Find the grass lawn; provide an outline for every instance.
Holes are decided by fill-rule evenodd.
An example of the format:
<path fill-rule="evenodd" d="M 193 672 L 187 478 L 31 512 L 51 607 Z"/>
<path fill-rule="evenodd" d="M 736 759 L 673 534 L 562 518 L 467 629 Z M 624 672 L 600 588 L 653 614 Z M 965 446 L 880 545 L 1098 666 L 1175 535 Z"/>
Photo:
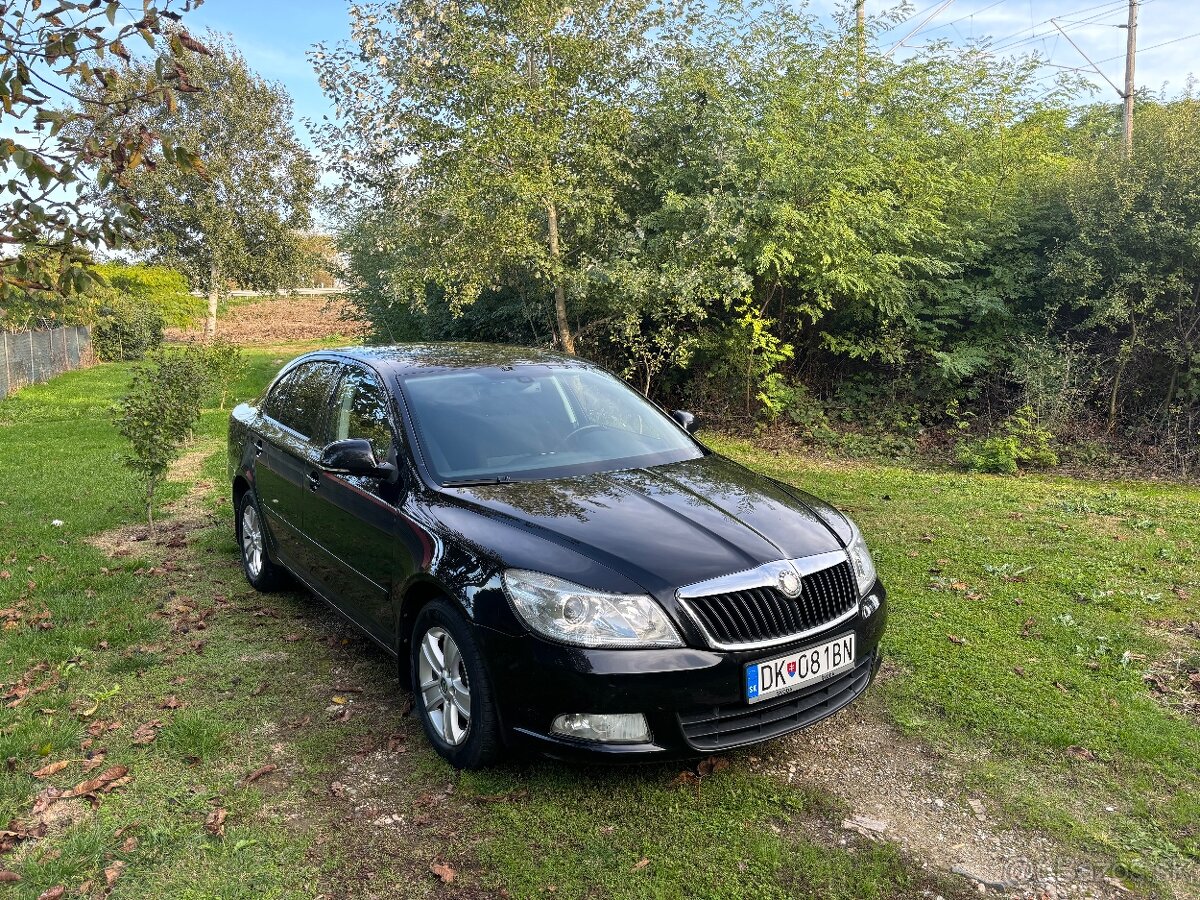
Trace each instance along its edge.
<path fill-rule="evenodd" d="M 486 773 L 454 773 L 427 748 L 385 659 L 309 598 L 295 593 L 266 598 L 247 589 L 237 567 L 224 486 L 224 412 L 206 411 L 191 449 L 201 467 L 163 490 L 165 501 L 191 496 L 182 528 L 114 559 L 84 539 L 138 521 L 138 486 L 119 464 L 120 446 L 105 413 L 127 378 L 124 366 L 110 365 L 64 376 L 0 402 L 0 758 L 10 760 L 0 787 L 0 821 L 17 823 L 0 867 L 21 876 L 6 893 L 30 899 L 55 886 L 118 897 L 486 896 L 633 897 L 890 897 L 974 895 L 964 880 L 933 875 L 888 843 L 828 839 L 844 812 L 834 799 L 759 771 L 744 752 L 699 781 L 678 782 L 679 767 L 609 770 L 517 761 Z M 817 462 L 714 436 L 714 448 L 828 498 L 855 515 L 872 541 L 893 599 L 887 650 L 898 671 L 876 689 L 888 717 L 967 768 L 972 784 L 1004 803 L 1007 816 L 1131 867 L 1139 890 L 1161 890 L 1156 867 L 1198 857 L 1200 733 L 1184 711 L 1187 669 L 1196 670 L 1195 604 L 1198 491 L 1181 487 L 935 473 L 877 464 Z M 251 351 L 239 396 L 253 396 L 297 346 Z M 54 795 L 107 772 L 111 781 L 74 799 Z M 67 766 L 39 777 L 32 773 L 62 760 Z"/>

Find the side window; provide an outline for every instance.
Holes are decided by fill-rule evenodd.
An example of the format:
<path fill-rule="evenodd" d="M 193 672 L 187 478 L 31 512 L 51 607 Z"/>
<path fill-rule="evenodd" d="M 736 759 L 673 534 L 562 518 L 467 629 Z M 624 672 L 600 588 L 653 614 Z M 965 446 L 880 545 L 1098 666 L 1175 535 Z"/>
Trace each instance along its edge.
<path fill-rule="evenodd" d="M 370 440 L 377 460 L 387 460 L 394 440 L 389 416 L 387 397 L 381 386 L 369 373 L 356 367 L 349 367 L 339 386 L 334 403 L 330 441 L 358 438 Z"/>
<path fill-rule="evenodd" d="M 301 365 L 276 385 L 264 406 L 264 413 L 281 424 L 308 438 L 318 438 L 317 432 L 321 425 L 340 368 L 336 364 L 328 362 L 315 362 Z"/>

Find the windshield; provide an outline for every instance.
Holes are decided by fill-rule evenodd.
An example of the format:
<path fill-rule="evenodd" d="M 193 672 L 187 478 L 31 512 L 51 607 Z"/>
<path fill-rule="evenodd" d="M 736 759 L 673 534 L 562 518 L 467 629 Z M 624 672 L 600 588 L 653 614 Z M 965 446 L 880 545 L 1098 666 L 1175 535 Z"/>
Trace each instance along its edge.
<path fill-rule="evenodd" d="M 441 484 L 539 479 L 643 467 L 698 458 L 703 452 L 673 421 L 636 392 L 608 374 L 593 369 L 519 366 L 404 377 L 401 382 L 424 461 Z"/>

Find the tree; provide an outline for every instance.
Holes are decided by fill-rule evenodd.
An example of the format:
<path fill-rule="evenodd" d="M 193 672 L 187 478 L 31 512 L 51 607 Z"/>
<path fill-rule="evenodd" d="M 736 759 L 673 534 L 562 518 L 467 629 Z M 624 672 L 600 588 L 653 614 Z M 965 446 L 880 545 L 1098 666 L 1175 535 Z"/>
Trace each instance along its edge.
<path fill-rule="evenodd" d="M 104 168 L 109 180 L 101 198 L 135 206 L 140 210 L 142 244 L 155 260 L 180 268 L 194 285 L 209 295 L 205 335 L 215 335 L 218 301 L 230 281 L 248 288 L 273 289 L 300 284 L 314 264 L 300 231 L 308 227 L 318 176 L 315 160 L 300 143 L 292 124 L 292 102 L 283 87 L 258 77 L 228 40 L 210 32 L 205 39 L 210 52 L 187 59 L 181 66 L 188 88 L 173 111 L 142 109 L 141 126 L 173 143 L 195 147 L 204 163 L 193 170 L 159 167 L 134 177 Z M 134 59 L 89 94 L 82 107 L 89 111 L 136 96 L 154 71 L 152 64 Z"/>
<path fill-rule="evenodd" d="M 200 417 L 202 397 L 208 390 L 208 374 L 203 355 L 193 348 L 161 349 L 154 351 L 133 367 L 130 387 L 113 411 L 114 425 L 129 444 L 129 452 L 123 459 L 124 464 L 143 479 L 145 511 L 150 532 L 154 532 L 154 499 L 158 487 Z"/>
<path fill-rule="evenodd" d="M 175 23 L 203 0 L 137 4 L 141 16 L 131 21 L 121 2 L 78 2 L 44 3 L 39 0 L 17 0 L 0 4 L 0 125 L 6 133 L 0 140 L 0 171 L 7 183 L 0 207 L 0 245 L 24 245 L 32 251 L 0 258 L 0 305 L 18 295 L 61 295 L 81 290 L 90 282 L 91 249 L 121 247 L 138 221 L 138 210 L 123 201 L 98 207 L 87 204 L 82 196 L 101 166 L 100 181 L 146 173 L 157 167 L 194 167 L 197 156 L 185 145 L 174 144 L 143 124 L 148 111 L 168 117 L 181 90 L 187 89 L 181 66 L 194 54 L 205 48 Z M 128 43 L 141 38 L 156 57 L 144 67 L 145 79 L 119 102 L 60 109 L 63 98 L 79 100 L 116 78 L 120 61 L 132 58 Z"/>
<path fill-rule="evenodd" d="M 1169 102 L 1140 101 L 1135 110 L 1135 144 L 1132 158 L 1126 155 L 1121 138 L 1119 107 L 1097 107 L 1085 112 L 1075 129 L 1083 157 L 1067 181 L 1067 203 L 1073 224 L 1070 235 L 1055 255 L 1052 275 L 1059 300 L 1080 317 L 1071 324 L 1082 333 L 1096 335 L 1111 361 L 1105 406 L 1109 429 L 1114 428 L 1124 405 L 1134 400 L 1135 418 L 1142 422 L 1167 414 L 1180 397 L 1192 404 L 1200 402 L 1200 168 L 1200 98 L 1187 94 Z"/>
<path fill-rule="evenodd" d="M 312 56 L 322 87 L 335 104 L 337 117 L 318 131 L 318 141 L 337 164 L 355 208 L 372 210 L 376 226 L 384 219 L 387 302 L 423 306 L 432 290 L 458 311 L 487 291 L 531 283 L 545 292 L 553 310 L 558 343 L 566 352 L 575 352 L 568 296 L 579 290 L 614 218 L 619 216 L 615 192 L 631 175 L 625 153 L 635 100 L 649 66 L 650 34 L 663 18 L 653 0 L 538 0 L 520 3 L 448 0 L 394 0 L 350 5 L 352 40 L 331 48 L 320 44 Z"/>

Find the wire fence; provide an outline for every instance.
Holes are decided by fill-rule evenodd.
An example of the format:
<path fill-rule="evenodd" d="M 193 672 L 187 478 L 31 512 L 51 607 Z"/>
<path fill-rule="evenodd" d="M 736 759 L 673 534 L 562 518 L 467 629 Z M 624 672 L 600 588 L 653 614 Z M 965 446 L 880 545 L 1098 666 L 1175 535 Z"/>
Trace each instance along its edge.
<path fill-rule="evenodd" d="M 45 381 L 63 372 L 89 365 L 92 361 L 89 328 L 82 326 L 16 332 L 0 331 L 0 398 L 6 397 L 26 385 Z"/>

